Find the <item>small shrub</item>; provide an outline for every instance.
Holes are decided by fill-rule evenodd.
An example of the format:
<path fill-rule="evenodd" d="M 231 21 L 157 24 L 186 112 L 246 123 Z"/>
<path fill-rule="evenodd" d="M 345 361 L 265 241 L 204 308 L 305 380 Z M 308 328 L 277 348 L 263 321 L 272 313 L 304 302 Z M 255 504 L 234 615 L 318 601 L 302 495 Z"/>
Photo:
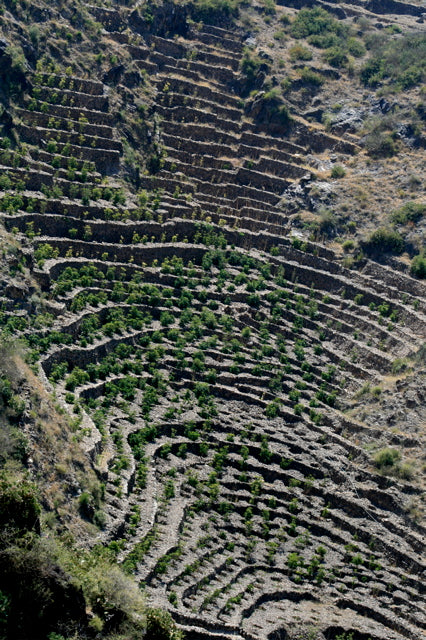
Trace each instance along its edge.
<path fill-rule="evenodd" d="M 389 448 L 385 448 L 378 451 L 374 456 L 373 460 L 375 465 L 379 470 L 384 471 L 394 466 L 400 460 L 401 456 L 400 452 L 396 449 Z"/>
<path fill-rule="evenodd" d="M 253 53 L 250 49 L 246 48 L 244 51 L 244 54 L 240 64 L 240 68 L 241 72 L 245 78 L 245 87 L 248 92 L 254 85 L 258 76 L 261 71 L 265 66 L 264 61 Z"/>
<path fill-rule="evenodd" d="M 350 240 L 346 240 L 342 245 L 343 251 L 346 253 L 353 250 L 355 248 L 355 244 L 354 241 Z"/>
<path fill-rule="evenodd" d="M 419 254 L 414 257 L 411 263 L 410 271 L 411 275 L 420 279 L 426 279 L 426 257 Z"/>
<path fill-rule="evenodd" d="M 384 228 L 379 228 L 371 234 L 369 238 L 366 241 L 362 242 L 362 248 L 366 253 L 380 255 L 387 253 L 396 254 L 396 255 L 401 254 L 404 249 L 404 241 L 401 235 L 395 231 Z"/>
<path fill-rule="evenodd" d="M 348 62 L 348 58 L 344 50 L 339 46 L 334 46 L 327 49 L 323 54 L 323 58 L 329 65 L 334 67 L 339 68 L 346 66 Z"/>
<path fill-rule="evenodd" d="M 352 37 L 347 39 L 347 49 L 350 54 L 358 58 L 363 57 L 366 53 L 366 49 L 363 43 L 359 40 Z"/>
<path fill-rule="evenodd" d="M 0 476 L 0 529 L 4 531 L 8 528 L 12 529 L 21 535 L 28 531 L 39 531 L 40 524 L 39 517 L 41 510 L 38 501 L 36 487 L 26 480 L 19 478 L 10 477 L 10 474 L 2 473 Z"/>
<path fill-rule="evenodd" d="M 238 13 L 238 8 L 241 0 L 196 0 L 194 4 L 193 15 L 196 20 L 200 20 L 209 24 L 214 24 L 230 17 L 235 17 Z"/>
<path fill-rule="evenodd" d="M 296 44 L 289 49 L 290 59 L 294 61 L 300 60 L 307 61 L 312 59 L 312 53 L 310 49 L 300 44 Z"/>
<path fill-rule="evenodd" d="M 274 88 L 263 95 L 261 99 L 262 109 L 256 121 L 272 125 L 278 125 L 281 127 L 287 128 L 291 121 L 290 114 L 287 105 L 285 105 L 278 89 Z"/>
<path fill-rule="evenodd" d="M 395 210 L 391 215 L 391 221 L 396 224 L 407 224 L 408 222 L 415 223 L 421 220 L 426 211 L 426 204 L 422 203 L 418 203 L 411 201 L 405 204 L 401 207 Z"/>
<path fill-rule="evenodd" d="M 344 177 L 346 175 L 346 171 L 344 167 L 340 165 L 334 165 L 331 171 L 331 177 L 336 179 Z"/>
<path fill-rule="evenodd" d="M 274 39 L 282 43 L 285 42 L 286 38 L 285 33 L 283 30 L 278 30 L 280 31 L 275 32 L 273 38 L 274 36 Z"/>
<path fill-rule="evenodd" d="M 395 469 L 395 475 L 399 478 L 405 480 L 410 480 L 414 477 L 415 471 L 415 467 L 414 462 L 408 461 L 398 465 Z"/>
<path fill-rule="evenodd" d="M 387 133 L 379 131 L 373 131 L 365 137 L 365 147 L 369 155 L 375 158 L 391 157 L 396 154 L 397 150 L 393 139 L 391 135 Z"/>
<path fill-rule="evenodd" d="M 315 72 L 311 69 L 305 66 L 300 73 L 301 78 L 304 82 L 313 86 L 321 86 L 324 82 L 322 76 Z"/>
<path fill-rule="evenodd" d="M 107 518 L 106 519 L 106 514 L 101 510 L 96 510 L 93 516 L 93 523 L 102 530 L 105 527 Z"/>
<path fill-rule="evenodd" d="M 171 615 L 167 612 L 160 609 L 148 609 L 146 617 L 146 637 L 150 638 L 150 640 L 182 640 L 183 636 L 181 632 L 177 629 Z"/>
<path fill-rule="evenodd" d="M 276 9 L 275 0 L 261 0 L 261 4 L 263 5 L 263 9 L 264 13 L 268 16 L 275 15 L 276 13 Z"/>
<path fill-rule="evenodd" d="M 266 408 L 265 409 L 265 413 L 268 418 L 275 418 L 279 413 L 279 406 L 277 403 L 273 402 L 269 404 L 268 404 Z"/>

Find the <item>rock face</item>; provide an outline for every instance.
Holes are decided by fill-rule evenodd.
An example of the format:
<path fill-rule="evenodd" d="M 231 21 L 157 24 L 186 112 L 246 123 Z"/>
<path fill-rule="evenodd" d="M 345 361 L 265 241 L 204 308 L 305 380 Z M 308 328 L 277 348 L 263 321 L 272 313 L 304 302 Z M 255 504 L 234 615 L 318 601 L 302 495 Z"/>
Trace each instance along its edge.
<path fill-rule="evenodd" d="M 379 437 L 379 427 L 341 411 L 345 401 L 369 384 L 378 385 L 391 374 L 395 359 L 411 358 L 422 345 L 424 326 L 424 286 L 410 277 L 367 262 L 361 273 L 343 267 L 331 250 L 288 234 L 297 203 L 282 204 L 282 193 L 297 193 L 310 178 L 309 154 L 324 151 L 352 154 L 359 145 L 296 118 L 289 133 L 278 103 L 258 96 L 249 108 L 250 120 L 233 88 L 238 85 L 244 36 L 215 27 L 190 28 L 183 8 L 169 14 L 166 4 L 155 34 L 146 16 L 133 11 L 127 22 L 114 10 L 92 9 L 96 17 L 143 76 L 149 74 L 153 88 L 148 169 L 141 172 L 139 194 L 125 194 L 117 179 L 125 159 L 110 104 L 128 91 L 121 68 L 112 68 L 102 80 L 38 73 L 36 100 L 19 108 L 19 134 L 29 145 L 23 166 L 11 156 L 5 172 L 20 188 L 2 216 L 7 229 L 32 241 L 27 257 L 52 309 L 51 326 L 22 327 L 41 351 L 41 368 L 54 384 L 59 398 L 90 415 L 75 430 L 95 460 L 106 489 L 102 540 L 124 539 L 118 560 L 145 585 L 149 603 L 167 608 L 190 638 L 298 638 L 315 630 L 317 639 L 398 640 L 419 638 L 425 623 L 422 590 L 423 529 L 409 516 L 408 507 L 421 489 L 374 472 L 359 441 Z M 81 614 L 79 597 L 63 577 L 64 587 L 54 598 L 77 620 Z M 12 325 L 21 291 L 10 282 L 2 296 L 11 298 L 4 312 Z M 420 399 L 407 390 L 407 406 L 412 409 Z"/>
<path fill-rule="evenodd" d="M 421 17 L 425 12 L 423 7 L 403 2 L 398 2 L 394 0 L 371 0 L 364 6 L 367 10 L 377 14 L 411 15 Z"/>

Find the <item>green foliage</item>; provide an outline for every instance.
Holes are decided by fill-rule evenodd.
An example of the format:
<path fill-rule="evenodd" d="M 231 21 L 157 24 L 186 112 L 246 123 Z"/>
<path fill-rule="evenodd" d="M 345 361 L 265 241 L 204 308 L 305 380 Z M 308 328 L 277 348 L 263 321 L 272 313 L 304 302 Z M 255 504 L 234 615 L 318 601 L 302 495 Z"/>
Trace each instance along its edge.
<path fill-rule="evenodd" d="M 293 552 L 291 553 L 290 553 L 287 559 L 287 565 L 292 572 L 298 568 L 296 567 L 303 566 L 303 559 L 298 553 L 294 552 Z"/>
<path fill-rule="evenodd" d="M 183 640 L 183 634 L 177 628 L 170 614 L 169 613 L 159 609 L 148 609 L 146 616 L 146 637 L 150 640 Z"/>
<path fill-rule="evenodd" d="M 345 176 L 346 172 L 344 167 L 340 165 L 334 165 L 332 168 L 331 173 L 331 177 L 336 179 L 337 178 L 341 178 Z"/>
<path fill-rule="evenodd" d="M 249 90 L 253 87 L 258 76 L 261 70 L 265 68 L 265 62 L 255 54 L 248 48 L 245 48 L 243 56 L 240 63 L 240 68 L 241 72 L 245 78 L 246 89 Z"/>
<path fill-rule="evenodd" d="M 22 535 L 28 531 L 38 531 L 40 526 L 39 519 L 41 509 L 38 501 L 37 490 L 35 485 L 20 476 L 14 477 L 3 471 L 0 476 L 0 530 L 12 529 L 16 531 L 17 535 Z"/>
<path fill-rule="evenodd" d="M 396 449 L 388 448 L 384 448 L 379 451 L 375 454 L 373 459 L 376 467 L 383 471 L 392 467 L 401 459 L 401 453 Z"/>
<path fill-rule="evenodd" d="M 411 275 L 420 279 L 426 279 L 426 256 L 419 254 L 413 258 L 411 263 L 410 270 Z"/>
<path fill-rule="evenodd" d="M 334 640 L 354 640 L 354 636 L 353 632 L 343 632 L 340 634 L 336 635 Z"/>
<path fill-rule="evenodd" d="M 24 539 L 15 539 L 7 547 L 0 549 L 0 592 L 2 596 L 3 605 L 6 604 L 6 629 L 0 624 L 0 633 L 6 638 L 46 638 L 48 633 L 52 633 L 52 637 L 63 637 L 53 633 L 62 632 L 68 636 L 67 630 L 75 629 L 84 627 L 86 616 L 84 608 L 84 600 L 77 587 L 50 552 L 51 548 L 48 542 L 37 537 L 27 535 Z M 3 537 L 3 543 L 8 539 Z"/>
<path fill-rule="evenodd" d="M 107 620 L 110 629 L 127 631 L 129 640 L 136 640 L 143 630 L 145 621 L 145 605 L 143 596 L 135 581 L 125 574 L 116 563 L 114 552 L 99 545 L 90 551 L 81 550 L 77 553 L 61 546 L 51 549 L 52 554 L 67 572 L 72 576 L 75 583 L 82 589 L 87 607 L 101 619 L 104 624 Z"/>
<path fill-rule="evenodd" d="M 393 212 L 390 217 L 391 221 L 396 224 L 406 224 L 409 222 L 416 223 L 420 221 L 426 212 L 426 204 L 422 203 L 418 203 L 411 201 L 406 203 L 402 206 Z"/>
<path fill-rule="evenodd" d="M 46 243 L 38 246 L 34 253 L 34 256 L 39 266 L 43 265 L 45 260 L 48 259 L 57 258 L 59 254 L 59 249 L 53 248 L 50 244 Z"/>
<path fill-rule="evenodd" d="M 323 55 L 323 59 L 330 65 L 334 67 L 339 68 L 346 66 L 348 62 L 348 58 L 345 52 L 341 47 L 337 46 L 327 48 Z"/>
<path fill-rule="evenodd" d="M 371 234 L 367 240 L 362 242 L 362 247 L 365 252 L 369 254 L 381 255 L 386 253 L 399 254 L 403 252 L 404 248 L 404 241 L 401 235 L 395 231 L 385 228 L 380 228 L 371 233 Z"/>
<path fill-rule="evenodd" d="M 366 49 L 364 45 L 360 40 L 353 37 L 349 37 L 346 43 L 348 52 L 352 55 L 357 58 L 362 57 L 366 54 Z"/>
<path fill-rule="evenodd" d="M 262 3 L 264 13 L 268 16 L 277 14 L 276 13 L 276 5 L 275 0 L 261 0 L 261 5 Z"/>
<path fill-rule="evenodd" d="M 238 10 L 241 0 L 194 0 L 193 7 L 193 15 L 194 19 L 203 21 L 209 24 L 215 24 L 223 20 L 227 20 L 238 15 Z"/>
<path fill-rule="evenodd" d="M 312 35 L 330 33 L 334 33 L 340 35 L 344 35 L 347 31 L 347 27 L 335 20 L 329 12 L 319 7 L 305 8 L 299 10 L 290 28 L 291 34 L 296 38 L 306 38 Z"/>
<path fill-rule="evenodd" d="M 372 53 L 371 57 L 361 70 L 360 79 L 365 85 L 375 87 L 380 83 L 385 82 L 398 91 L 404 90 L 420 84 L 425 81 L 426 57 L 426 39 L 420 34 L 410 34 L 403 37 L 390 38 L 382 37 L 369 39 L 369 46 Z"/>
<path fill-rule="evenodd" d="M 300 44 L 297 44 L 289 48 L 290 59 L 293 61 L 302 60 L 307 61 L 312 59 L 312 53 L 310 49 Z"/>
<path fill-rule="evenodd" d="M 367 135 L 365 139 L 365 147 L 369 155 L 375 158 L 391 157 L 396 154 L 397 151 L 393 137 L 388 133 L 376 129 Z"/>
<path fill-rule="evenodd" d="M 278 124 L 286 128 L 290 124 L 291 120 L 290 114 L 287 105 L 285 105 L 278 89 L 275 88 L 264 94 L 262 98 L 262 121 Z"/>
<path fill-rule="evenodd" d="M 279 409 L 280 411 L 279 404 L 276 402 L 272 402 L 267 405 L 265 409 L 265 415 L 269 418 L 274 418 L 278 416 L 279 414 Z"/>
<path fill-rule="evenodd" d="M 314 46 L 325 50 L 322 58 L 330 65 L 338 68 L 347 66 L 349 60 L 348 54 L 361 58 L 365 53 L 365 48 L 361 41 L 352 36 L 350 27 L 346 24 L 337 20 L 325 10 L 319 7 L 304 8 L 299 11 L 289 30 L 295 38 L 307 38 L 308 42 Z M 290 53 L 291 59 L 311 59 L 310 52 L 304 48 L 296 45 Z"/>
<path fill-rule="evenodd" d="M 6 54 L 10 60 L 10 64 L 12 73 L 24 73 L 27 69 L 27 64 L 26 60 L 25 55 L 20 45 L 12 45 L 7 47 Z"/>
<path fill-rule="evenodd" d="M 8 618 L 10 611 L 10 607 L 11 599 L 7 594 L 0 590 L 0 630 L 6 626 Z"/>
<path fill-rule="evenodd" d="M 155 540 L 157 535 L 157 531 L 154 527 L 143 539 L 136 543 L 132 550 L 126 557 L 122 564 L 123 571 L 127 574 L 131 574 L 136 570 L 138 563 L 142 561 L 146 553 L 148 552 Z"/>
<path fill-rule="evenodd" d="M 5 375 L 0 378 L 0 407 L 5 412 L 5 416 L 8 418 L 9 422 L 16 423 L 21 419 L 25 409 L 25 401 L 17 394 L 15 394 L 14 389 L 10 380 Z"/>
<path fill-rule="evenodd" d="M 303 81 L 308 84 L 317 87 L 321 86 L 324 82 L 323 77 L 308 67 L 305 66 L 300 72 L 300 76 Z"/>

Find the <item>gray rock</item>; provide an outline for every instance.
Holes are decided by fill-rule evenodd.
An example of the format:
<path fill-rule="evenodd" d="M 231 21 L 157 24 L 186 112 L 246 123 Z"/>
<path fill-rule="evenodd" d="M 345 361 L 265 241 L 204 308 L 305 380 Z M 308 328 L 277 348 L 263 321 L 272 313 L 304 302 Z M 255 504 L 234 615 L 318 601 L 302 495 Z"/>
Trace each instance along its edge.
<path fill-rule="evenodd" d="M 245 40 L 244 45 L 250 47 L 254 47 L 257 45 L 257 41 L 255 37 L 251 36 L 250 36 Z"/>
<path fill-rule="evenodd" d="M 353 107 L 347 107 L 331 117 L 331 125 L 333 129 L 337 128 L 341 130 L 356 132 L 362 127 L 366 115 L 364 110 Z"/>

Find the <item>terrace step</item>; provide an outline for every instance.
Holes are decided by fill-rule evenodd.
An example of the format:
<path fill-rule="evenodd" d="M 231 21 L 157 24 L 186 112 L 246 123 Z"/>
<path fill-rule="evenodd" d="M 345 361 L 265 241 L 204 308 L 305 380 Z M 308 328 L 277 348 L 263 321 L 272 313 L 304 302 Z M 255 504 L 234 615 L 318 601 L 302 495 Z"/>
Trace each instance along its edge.
<path fill-rule="evenodd" d="M 66 106 L 58 104 L 48 103 L 48 112 L 50 117 L 59 117 L 70 120 L 77 121 L 82 118 L 93 124 L 98 124 L 111 127 L 114 126 L 115 120 L 113 115 L 107 112 L 94 109 L 90 109 L 83 107 Z"/>
<path fill-rule="evenodd" d="M 232 121 L 240 120 L 242 113 L 241 109 L 234 108 L 221 105 L 216 102 L 196 96 L 197 97 L 192 97 L 169 91 L 168 92 L 157 96 L 157 104 L 161 104 L 163 108 L 184 107 L 189 104 L 198 109 L 212 113 L 221 118 Z"/>
<path fill-rule="evenodd" d="M 224 90 L 221 90 L 215 86 L 210 86 L 205 82 L 192 82 L 188 79 L 178 79 L 171 77 L 164 78 L 160 77 L 156 79 L 158 91 L 165 94 L 172 93 L 190 97 L 192 96 L 199 97 L 219 105 L 224 105 L 236 109 L 241 109 L 241 99 Z M 165 91 L 165 85 L 168 90 Z"/>
<path fill-rule="evenodd" d="M 57 129 L 48 129 L 38 126 L 32 127 L 22 124 L 18 127 L 26 139 L 32 143 L 37 144 L 42 142 L 47 144 L 50 141 L 58 141 L 59 144 L 69 144 L 74 146 L 87 147 L 95 151 L 113 151 L 122 152 L 122 143 L 109 138 L 106 138 L 80 133 Z"/>
<path fill-rule="evenodd" d="M 68 132 L 77 132 L 87 134 L 91 136 L 98 136 L 102 138 L 112 138 L 114 130 L 113 127 L 99 124 L 92 124 L 85 118 L 80 118 L 76 120 L 60 117 L 53 118 L 50 114 L 22 109 L 16 108 L 17 114 L 23 119 L 26 124 L 34 124 L 38 127 L 46 129 L 67 131 Z M 49 126 L 49 122 L 53 122 L 54 126 Z"/>
<path fill-rule="evenodd" d="M 55 89 L 43 86 L 41 87 L 37 97 L 40 101 L 44 101 L 50 104 L 56 105 L 60 102 L 62 106 L 80 109 L 93 110 L 104 112 L 108 112 L 109 104 L 108 97 L 103 95 L 93 95 L 75 91 Z"/>
<path fill-rule="evenodd" d="M 242 48 L 242 44 L 238 37 L 233 37 L 228 33 L 226 37 L 212 33 L 211 33 L 204 30 L 197 33 L 194 32 L 192 37 L 196 41 L 205 44 L 214 46 L 218 48 L 225 48 L 225 50 L 237 53 L 241 53 Z"/>
<path fill-rule="evenodd" d="M 72 76 L 59 75 L 46 73 L 37 73 L 37 84 L 48 86 L 51 88 L 67 89 L 91 95 L 95 95 L 102 96 L 104 92 L 104 85 L 99 81 L 85 79 Z"/>
<path fill-rule="evenodd" d="M 307 241 L 297 250 L 288 221 L 297 206 L 280 202 L 287 187 L 310 171 L 304 160 L 309 150 L 335 149 L 348 154 L 356 151 L 356 140 L 342 140 L 298 118 L 291 139 L 264 133 L 245 117 L 241 100 L 232 91 L 242 53 L 242 35 L 214 27 L 192 28 L 187 37 L 162 38 L 146 32 L 146 43 L 130 29 L 123 34 L 124 13 L 94 7 L 89 10 L 110 30 L 103 38 L 121 44 L 124 55 L 151 75 L 156 115 L 155 141 L 164 152 L 158 173 L 141 172 L 139 188 L 148 190 L 114 202 L 119 182 L 99 183 L 106 173 L 118 170 L 122 150 L 102 82 L 43 74 L 41 81 L 58 87 L 39 87 L 29 109 L 19 109 L 22 136 L 45 148 L 29 150 L 24 158 L 6 153 L 1 170 L 27 187 L 10 205 L 10 190 L 3 191 L 6 229 L 26 235 L 24 253 L 52 311 L 52 327 L 38 326 L 30 331 L 35 347 L 41 349 L 41 369 L 55 381 L 58 398 L 70 393 L 91 413 L 107 399 L 99 464 L 106 486 L 107 523 L 98 538 L 107 543 L 117 536 L 125 541 L 120 560 L 129 559 L 145 535 L 156 533 L 134 573 L 146 582 L 147 601 L 169 609 L 190 639 L 233 637 L 239 640 L 284 637 L 289 631 L 289 602 L 293 617 L 321 605 L 326 637 L 353 630 L 333 627 L 339 609 L 350 610 L 358 634 L 385 640 L 411 638 L 425 624 L 421 617 L 422 527 L 409 520 L 405 506 L 421 493 L 403 481 L 376 474 L 362 443 L 383 440 L 381 423 L 366 424 L 342 412 L 346 402 L 367 383 L 380 385 L 397 357 L 413 356 L 420 347 L 424 320 L 420 299 L 415 309 L 406 304 L 424 296 L 423 283 L 368 263 L 361 274 L 347 270 L 330 249 Z M 405 447 L 418 446 L 417 433 L 399 431 L 391 440 Z M 9 303 L 3 310 L 8 322 L 25 322 L 30 309 L 17 313 Z M 119 84 L 116 95 L 124 96 L 127 89 Z M 130 523 L 139 505 L 139 523 Z"/>
<path fill-rule="evenodd" d="M 239 133 L 241 124 L 220 118 L 213 113 L 206 112 L 199 109 L 186 107 L 187 106 L 177 107 L 165 107 L 157 106 L 155 111 L 167 121 L 185 123 L 208 123 L 211 127 L 215 124 L 219 132 L 226 132 Z"/>

